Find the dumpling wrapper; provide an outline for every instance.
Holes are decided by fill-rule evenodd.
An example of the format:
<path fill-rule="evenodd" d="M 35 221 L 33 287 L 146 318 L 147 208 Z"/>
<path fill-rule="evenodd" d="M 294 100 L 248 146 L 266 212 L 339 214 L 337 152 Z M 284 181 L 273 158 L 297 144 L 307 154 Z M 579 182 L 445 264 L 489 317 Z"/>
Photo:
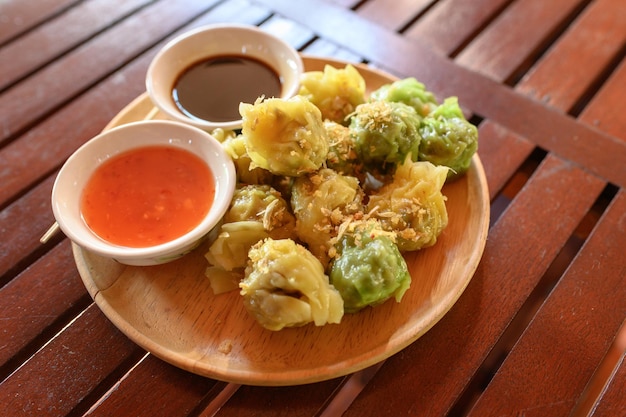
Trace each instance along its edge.
<path fill-rule="evenodd" d="M 439 236 L 448 224 L 448 217 L 446 205 L 446 198 L 441 191 L 450 168 L 438 166 L 426 161 L 412 162 L 407 158 L 406 162 L 398 167 L 394 174 L 392 182 L 384 185 L 380 190 L 370 196 L 368 204 L 368 211 L 374 217 L 379 219 L 384 229 L 396 233 L 396 242 L 401 252 L 418 250 L 435 244 Z"/>
<path fill-rule="evenodd" d="M 301 96 L 295 96 L 289 99 L 273 98 L 265 100 L 258 99 L 254 104 L 241 103 L 239 109 L 242 119 L 242 134 L 245 140 L 245 145 L 248 155 L 252 161 L 251 168 L 257 166 L 265 169 L 276 175 L 282 175 L 296 177 L 315 171 L 320 168 L 325 161 L 329 150 L 329 140 L 319 109 L 307 99 Z"/>
<path fill-rule="evenodd" d="M 290 239 L 275 240 L 268 238 L 252 247 L 249 253 L 250 262 L 246 270 L 246 277 L 239 283 L 246 308 L 264 328 L 277 331 L 287 327 L 297 327 L 311 323 L 320 326 L 330 323 L 339 323 L 343 315 L 343 300 L 338 292 L 330 283 L 319 260 L 305 248 Z"/>

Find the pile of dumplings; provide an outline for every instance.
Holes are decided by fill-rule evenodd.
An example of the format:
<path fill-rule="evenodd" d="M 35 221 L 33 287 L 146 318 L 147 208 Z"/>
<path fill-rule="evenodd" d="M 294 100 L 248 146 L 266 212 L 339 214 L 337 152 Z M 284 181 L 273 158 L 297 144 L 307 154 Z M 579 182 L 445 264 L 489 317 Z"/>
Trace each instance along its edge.
<path fill-rule="evenodd" d="M 235 162 L 238 178 L 238 185 L 227 213 L 205 256 L 209 264 L 206 273 L 216 294 L 236 289 L 240 291 L 245 307 L 263 327 L 274 331 L 313 323 L 317 326 L 340 322 L 342 317 L 393 299 L 399 303 L 411 284 L 411 277 L 402 253 L 433 246 L 448 223 L 443 184 L 464 175 L 478 146 L 477 128 L 466 120 L 455 97 L 447 98 L 440 104 L 424 85 L 411 77 L 382 86 L 367 97 L 365 81 L 354 65 L 338 68 L 328 65 L 323 70 L 303 73 L 299 95 L 290 99 L 260 98 L 254 103 L 241 103 L 239 109 L 243 120 L 242 131 L 214 131 L 213 135 L 220 140 Z"/>

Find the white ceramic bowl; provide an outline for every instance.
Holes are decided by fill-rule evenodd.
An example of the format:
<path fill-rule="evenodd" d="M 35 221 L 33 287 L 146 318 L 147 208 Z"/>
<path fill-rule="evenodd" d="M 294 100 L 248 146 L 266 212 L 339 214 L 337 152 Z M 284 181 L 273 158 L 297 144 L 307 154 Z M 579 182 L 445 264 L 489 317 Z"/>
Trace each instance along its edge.
<path fill-rule="evenodd" d="M 192 65 L 212 57 L 227 56 L 241 56 L 251 58 L 266 64 L 279 76 L 282 86 L 280 97 L 289 98 L 298 93 L 303 66 L 302 59 L 296 50 L 284 41 L 254 26 L 230 24 L 216 24 L 202 27 L 183 34 L 167 43 L 152 60 L 146 75 L 146 86 L 148 94 L 155 105 L 171 119 L 186 123 L 210 131 L 217 128 L 228 129 L 241 129 L 241 118 L 226 122 L 217 122 L 187 117 L 177 106 L 172 96 L 174 86 L 179 76 Z"/>
<path fill-rule="evenodd" d="M 234 191 L 236 180 L 235 168 L 232 160 L 218 141 L 205 131 L 181 123 L 170 121 L 143 121 L 123 125 L 104 132 L 85 143 L 70 156 L 60 171 L 55 181 L 52 192 L 52 207 L 55 218 L 61 229 L 74 243 L 92 252 L 128 265 L 154 265 L 163 263 L 179 258 L 197 246 L 221 220 L 229 205 Z M 137 248 L 120 246 L 105 241 L 92 232 L 81 217 L 80 202 L 83 189 L 95 169 L 110 158 L 122 152 L 141 147 L 153 145 L 162 145 L 182 148 L 198 156 L 207 163 L 214 177 L 215 189 L 215 197 L 209 212 L 194 229 L 180 237 L 165 243 L 150 247 Z"/>

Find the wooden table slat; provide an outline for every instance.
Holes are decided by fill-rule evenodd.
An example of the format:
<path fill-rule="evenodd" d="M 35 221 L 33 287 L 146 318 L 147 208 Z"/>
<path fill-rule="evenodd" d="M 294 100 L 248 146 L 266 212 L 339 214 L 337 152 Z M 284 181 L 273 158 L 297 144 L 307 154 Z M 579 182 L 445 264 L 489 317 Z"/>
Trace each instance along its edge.
<path fill-rule="evenodd" d="M 530 61 L 547 46 L 551 43 L 553 34 L 558 31 L 569 22 L 570 16 L 576 14 L 581 4 L 581 0 L 555 0 L 548 2 L 540 2 L 533 0 L 522 0 L 513 3 L 488 27 L 479 34 L 456 58 L 456 62 L 471 69 L 479 72 L 499 81 L 504 81 L 513 75 L 512 68 L 516 70 Z"/>
<path fill-rule="evenodd" d="M 0 206 L 7 204 L 22 190 L 27 189 L 37 182 L 41 176 L 54 171 L 82 144 L 99 133 L 106 124 L 128 103 L 144 91 L 143 81 L 145 77 L 145 71 L 152 57 L 147 55 L 137 59 L 108 78 L 95 87 L 57 111 L 55 117 L 47 118 L 17 140 L 0 149 L 0 164 L 9 169 L 0 171 L 0 181 L 4 184 L 0 191 Z M 39 170 L 33 170 L 32 166 L 38 166 Z M 102 105 L 105 96 L 107 105 Z M 84 117 L 88 114 L 89 118 Z"/>
<path fill-rule="evenodd" d="M 361 16 L 374 22 L 379 25 L 392 30 L 397 31 L 402 29 L 435 2 L 432 0 L 396 0 L 392 2 L 384 0 L 371 0 L 356 9 L 356 13 Z"/>
<path fill-rule="evenodd" d="M 19 200 L 10 205 L 0 212 L 0 219 L 2 223 L 2 239 L 0 239 L 0 285 L 5 284 L 15 274 L 19 273 L 29 259 L 32 259 L 34 254 L 42 249 L 39 239 L 54 222 L 54 217 L 50 209 L 50 197 L 54 178 L 50 177 L 26 194 Z M 21 219 L 30 219 L 25 222 Z"/>
<path fill-rule="evenodd" d="M 499 415 L 517 415 L 531 412 L 535 415 L 568 415 L 575 406 L 585 387 L 610 345 L 626 316 L 626 288 L 624 281 L 626 266 L 620 256 L 626 246 L 626 192 L 620 192 L 613 201 L 574 261 L 552 292 L 472 410 L 469 416 L 483 416 L 490 412 Z M 615 225 L 622 225 L 616 231 Z"/>
<path fill-rule="evenodd" d="M 259 408 L 270 411 L 270 414 L 276 416 L 303 417 L 316 415 L 341 382 L 343 378 L 338 378 L 312 384 L 284 387 L 267 387 L 241 386 L 237 391 L 215 415 L 217 417 L 233 417 L 245 415 L 252 410 Z"/>
<path fill-rule="evenodd" d="M 197 2 L 190 3 L 180 0 L 159 2 L 143 9 L 68 54 L 63 61 L 53 63 L 5 92 L 0 99 L 0 112 L 4 116 L 0 121 L 0 143 L 19 132 L 38 119 L 44 116 L 68 100 L 74 97 L 136 56 L 154 45 L 154 39 L 164 38 L 171 32 L 208 8 L 210 4 Z M 127 38 L 134 38 L 132 43 L 126 42 Z M 71 73 L 66 70 L 67 66 L 73 69 Z"/>
<path fill-rule="evenodd" d="M 205 400 L 207 393 L 216 385 L 216 381 L 195 375 L 190 375 L 184 371 L 174 367 L 151 355 L 147 355 L 124 376 L 96 403 L 97 407 L 90 410 L 86 415 L 94 417 L 99 416 L 131 415 L 135 417 L 151 417 L 159 415 L 171 417 L 183 417 L 188 415 Z"/>
<path fill-rule="evenodd" d="M 77 308 L 85 308 L 91 300 L 75 268 L 74 260 L 69 249 L 69 242 L 66 241 L 56 247 L 8 284 L 0 289 L 0 333 L 2 340 L 2 349 L 0 349 L 0 377 L 13 369 L 5 369 L 8 362 L 19 353 L 23 357 L 23 350 L 43 333 L 50 337 L 48 328 L 64 326 L 71 317 L 62 319 Z M 41 340 L 33 349 L 45 344 L 46 340 Z"/>
<path fill-rule="evenodd" d="M 618 415 L 626 409 L 626 353 L 623 352 L 612 379 L 608 384 L 600 397 L 601 401 L 595 406 L 590 414 L 593 417 L 613 417 Z M 622 341 L 622 345 L 626 352 L 626 341 Z"/>
<path fill-rule="evenodd" d="M 115 23 L 115 21 L 134 11 L 145 4 L 150 0 L 115 0 L 95 0 L 80 5 L 70 10 L 65 14 L 47 22 L 35 31 L 28 33 L 0 50 L 0 71 L 3 75 L 0 79 L 0 90 L 2 90 L 17 80 L 31 73 L 62 54 L 81 44 L 98 32 Z M 23 53 L 30 50 L 38 53 Z"/>
<path fill-rule="evenodd" d="M 626 142 L 626 118 L 623 113 L 619 110 L 623 99 L 623 92 L 626 91 L 626 61 L 622 61 L 620 65 L 593 98 L 591 102 L 583 111 L 580 115 L 579 119 L 618 138 Z"/>
<path fill-rule="evenodd" d="M 37 0 L 37 7 L 24 7 L 24 0 L 4 0 L 0 6 L 0 45 L 12 38 L 18 36 L 51 17 L 69 7 L 74 3 L 78 3 L 80 0 Z"/>
<path fill-rule="evenodd" d="M 494 161 L 484 167 L 489 189 L 490 197 L 493 200 L 503 188 L 515 172 L 529 156 L 535 147 L 531 142 L 511 132 L 497 124 L 488 120 L 482 122 L 479 127 L 479 145 L 478 154 L 487 160 Z"/>
<path fill-rule="evenodd" d="M 491 230 L 481 263 L 475 275 L 462 296 L 446 316 L 424 336 L 406 349 L 388 360 L 378 374 L 376 380 L 370 383 L 346 415 L 357 416 L 383 401 L 403 413 L 417 413 L 436 416 L 448 412 L 470 381 L 479 365 L 483 361 L 516 313 L 524 303 L 566 241 L 604 187 L 604 183 L 573 166 L 549 155 Z M 406 367 L 405 362 L 411 358 L 420 358 L 418 366 Z M 571 195 L 572 187 L 586 191 Z M 524 236 L 524 240 L 508 238 L 515 235 Z M 429 404 L 428 410 L 420 408 L 420 404 Z M 532 213 L 542 212 L 541 218 Z M 472 349 L 466 349 L 471 342 Z"/>
<path fill-rule="evenodd" d="M 93 304 L 68 327 L 0 384 L 0 415 L 10 416 L 17 410 L 40 417 L 65 415 L 74 409 L 102 382 L 127 361 L 141 354 L 142 350 L 124 336 L 104 317 L 95 304 Z M 31 381 L 39 381 L 43 383 L 36 384 Z"/>
<path fill-rule="evenodd" d="M 461 47 L 470 41 L 484 26 L 501 12 L 511 1 L 507 0 L 475 0 L 471 2 L 464 0 L 439 1 L 422 17 L 411 25 L 403 34 L 410 39 L 417 39 L 426 42 L 445 55 L 452 55 Z"/>
<path fill-rule="evenodd" d="M 516 86 L 516 90 L 568 113 L 576 103 L 587 94 L 589 90 L 598 80 L 626 42 L 626 8 L 621 0 L 597 0 L 590 5 L 546 54 L 535 68 L 531 69 Z M 621 132 L 604 129 L 619 138 Z M 576 64 L 582 61 L 584 65 Z"/>
<path fill-rule="evenodd" d="M 279 16 L 274 15 L 260 26 L 261 28 L 287 42 L 296 49 L 301 49 L 314 38 L 314 33 L 309 29 L 292 21 Z"/>

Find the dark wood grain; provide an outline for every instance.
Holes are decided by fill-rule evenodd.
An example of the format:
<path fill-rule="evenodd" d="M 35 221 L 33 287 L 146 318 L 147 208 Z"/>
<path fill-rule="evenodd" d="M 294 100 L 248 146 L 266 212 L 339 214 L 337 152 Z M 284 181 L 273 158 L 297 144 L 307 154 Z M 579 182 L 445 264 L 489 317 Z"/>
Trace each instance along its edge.
<path fill-rule="evenodd" d="M 74 260 L 69 249 L 69 242 L 65 241 L 41 258 L 8 284 L 0 289 L 0 333 L 2 337 L 2 349 L 0 349 L 0 367 L 3 376 L 7 376 L 7 363 L 15 356 L 19 354 L 25 359 L 24 349 L 46 331 L 45 338 L 53 335 L 46 329 L 57 330 L 71 319 L 76 307 L 86 307 L 90 300 L 86 290 L 75 268 Z M 48 340 L 42 338 L 39 343 L 35 343 L 31 350 L 39 347 Z"/>
<path fill-rule="evenodd" d="M 9 169 L 0 171 L 0 180 L 4 184 L 0 191 L 0 204 L 7 204 L 22 190 L 31 186 L 56 169 L 82 144 L 99 133 L 113 116 L 144 90 L 143 85 L 145 70 L 149 64 L 151 54 L 139 58 L 56 112 L 55 117 L 45 119 L 16 140 L 0 150 L 0 164 Z M 37 166 L 38 170 L 33 170 L 32 166 Z"/>
<path fill-rule="evenodd" d="M 4 0 L 0 6 L 0 16 L 2 16 L 2 21 L 0 25 L 0 44 L 27 31 L 49 18 L 54 16 L 74 4 L 79 2 L 79 0 L 38 0 L 36 7 L 24 7 L 24 0 Z"/>
<path fill-rule="evenodd" d="M 264 409 L 268 416 L 300 417 L 313 416 L 319 411 L 340 383 L 342 379 L 335 379 L 313 384 L 278 388 L 274 387 L 258 387 L 242 386 L 219 411 L 215 416 L 224 417 L 244 416 L 256 409 Z"/>
<path fill-rule="evenodd" d="M 187 373 L 170 365 L 151 355 L 148 354 L 139 362 L 110 389 L 102 398 L 97 408 L 91 410 L 85 415 L 94 416 L 117 416 L 126 415 L 138 417 L 151 417 L 159 415 L 172 417 L 189 415 L 195 408 L 201 404 L 212 387 L 216 386 L 216 381 Z"/>
<path fill-rule="evenodd" d="M 477 0 L 470 2 L 462 0 L 439 1 L 420 19 L 408 28 L 403 34 L 408 38 L 427 43 L 445 55 L 451 56 L 464 45 L 470 42 L 476 34 L 498 15 L 501 10 L 512 0 Z"/>
<path fill-rule="evenodd" d="M 480 156 L 489 162 L 485 167 L 485 172 L 488 182 L 490 197 L 495 198 L 500 192 L 516 170 L 521 166 L 524 161 L 528 157 L 535 147 L 531 142 L 519 136 L 512 133 L 501 126 L 489 121 L 484 121 L 479 128 L 479 148 L 478 152 Z"/>
<path fill-rule="evenodd" d="M 0 50 L 0 71 L 3 75 L 0 79 L 0 90 L 4 89 L 18 79 L 26 76 L 66 52 L 79 45 L 100 31 L 115 23 L 119 19 L 148 3 L 148 0 L 117 1 L 105 0 L 97 0 L 80 4 L 54 19 L 48 21 L 35 31 L 30 32 Z"/>
<path fill-rule="evenodd" d="M 580 114 L 579 119 L 620 139 L 626 142 L 626 119 L 620 110 L 620 104 L 623 99 L 623 91 L 626 91 L 626 61 L 622 61 L 621 65 L 617 68 L 614 72 L 593 98 L 590 104 Z"/>
<path fill-rule="evenodd" d="M 594 84 L 600 82 L 605 72 L 610 69 L 611 63 L 626 41 L 626 9 L 620 0 L 598 0 L 589 5 L 580 16 L 566 31 L 542 58 L 541 63 L 530 70 L 516 87 L 517 90 L 547 104 L 568 112 L 591 91 Z M 602 129 L 617 137 L 622 136 L 614 130 Z"/>
<path fill-rule="evenodd" d="M 602 394 L 599 402 L 593 409 L 590 415 L 594 417 L 609 417 L 616 416 L 623 412 L 626 408 L 626 355 L 622 352 L 622 357 L 615 372 L 612 379 Z M 623 341 L 622 345 L 626 345 Z"/>
<path fill-rule="evenodd" d="M 82 92 L 155 44 L 155 40 L 160 40 L 210 6 L 211 3 L 176 1 L 162 1 L 141 10 L 136 14 L 124 20 L 114 27 L 83 44 L 64 57 L 62 61 L 53 62 L 37 73 L 6 91 L 0 98 L 0 113 L 4 114 L 0 122 L 0 143 L 18 133 L 31 124 Z M 126 42 L 130 38 L 134 39 L 132 43 Z M 66 68 L 72 68 L 71 73 Z"/>
<path fill-rule="evenodd" d="M 560 30 L 569 23 L 570 16 L 575 15 L 580 7 L 585 3 L 580 0 L 556 0 L 549 2 L 538 2 L 531 0 L 523 0 L 515 2 L 503 12 L 470 43 L 456 58 L 456 62 L 466 67 L 479 72 L 499 81 L 505 81 L 514 75 L 518 70 L 532 61 L 551 41 L 554 33 Z M 516 71 L 511 71 L 512 66 Z"/>
<path fill-rule="evenodd" d="M 18 410 L 26 415 L 49 416 L 63 416 L 75 408 L 101 383 L 127 361 L 141 354 L 141 350 L 120 333 L 102 314 L 94 303 L 67 328 L 56 336 L 21 367 L 0 384 L 0 415 L 13 415 Z"/>
<path fill-rule="evenodd" d="M 608 349 L 626 314 L 626 288 L 623 284 L 626 276 L 626 266 L 619 255 L 626 244 L 626 192 L 617 195 L 581 251 L 535 317 L 469 415 L 483 416 L 490 412 L 499 415 L 516 415 L 530 412 L 534 415 L 568 415 L 576 404 L 586 384 Z M 621 225 L 616 231 L 615 225 Z"/>
<path fill-rule="evenodd" d="M 42 248 L 39 239 L 55 220 L 50 209 L 50 198 L 54 178 L 50 177 L 27 193 L 21 198 L 0 212 L 0 220 L 2 224 L 2 238 L 0 242 L 0 285 L 4 284 L 15 274 L 19 273 L 32 259 L 32 254 Z"/>
<path fill-rule="evenodd" d="M 429 332 L 402 352 L 387 360 L 376 379 L 368 385 L 346 415 L 351 416 L 365 415 L 379 403 L 385 403 L 400 413 L 416 413 L 437 416 L 448 412 L 472 377 L 474 371 L 484 359 L 539 281 L 558 252 L 597 197 L 604 185 L 600 180 L 587 176 L 585 171 L 553 157 L 548 157 L 513 201 L 505 213 L 491 229 L 481 264 L 465 292 L 446 316 Z M 572 187 L 586 189 L 585 193 L 570 194 Z M 524 236 L 524 239 L 510 239 L 509 236 Z M 420 404 L 429 404 L 428 409 L 421 409 Z M 405 365 L 408 360 L 413 364 L 410 368 Z"/>

